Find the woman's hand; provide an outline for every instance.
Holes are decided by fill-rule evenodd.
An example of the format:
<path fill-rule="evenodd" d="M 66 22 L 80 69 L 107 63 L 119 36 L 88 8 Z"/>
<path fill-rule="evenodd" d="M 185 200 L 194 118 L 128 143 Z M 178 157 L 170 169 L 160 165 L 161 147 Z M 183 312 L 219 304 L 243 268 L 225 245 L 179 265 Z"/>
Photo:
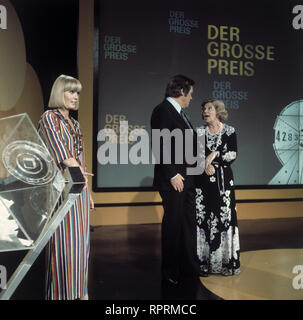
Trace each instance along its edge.
<path fill-rule="evenodd" d="M 87 172 L 80 166 L 81 171 L 83 176 L 85 180 L 85 185 L 83 189 L 84 191 L 87 187 L 88 181 L 88 176 L 93 176 L 95 175 Z"/>
<path fill-rule="evenodd" d="M 214 166 L 210 164 L 211 165 L 208 165 L 205 169 L 205 173 L 209 176 L 213 175 L 215 174 L 215 170 Z"/>
<path fill-rule="evenodd" d="M 90 210 L 94 210 L 95 209 L 94 205 L 94 201 L 91 195 L 91 193 L 89 197 L 90 197 L 89 201 L 90 199 Z"/>
<path fill-rule="evenodd" d="M 79 165 L 78 161 L 74 158 L 71 158 L 64 160 L 63 163 L 66 167 L 79 167 L 83 176 L 85 180 L 85 185 L 83 190 L 85 190 L 87 186 L 88 180 L 88 176 L 94 176 L 94 174 L 86 172 L 81 165 Z"/>
<path fill-rule="evenodd" d="M 79 167 L 83 176 L 85 180 L 86 185 L 88 182 L 88 176 L 94 176 L 94 174 L 89 173 L 84 170 L 82 166 L 79 165 Z"/>
<path fill-rule="evenodd" d="M 205 160 L 205 173 L 209 176 L 213 175 L 214 173 L 215 175 L 215 169 L 213 165 L 212 166 L 212 161 L 214 160 L 216 156 L 216 152 L 213 151 L 213 152 L 208 155 Z"/>
<path fill-rule="evenodd" d="M 87 172 L 83 170 L 84 171 L 81 170 L 83 175 L 85 179 L 86 184 L 88 181 L 88 176 L 94 176 L 94 174 L 90 173 Z"/>
<path fill-rule="evenodd" d="M 207 168 L 210 164 L 211 166 L 212 161 L 214 160 L 216 156 L 216 152 L 213 151 L 213 152 L 208 155 L 205 160 L 205 168 Z"/>

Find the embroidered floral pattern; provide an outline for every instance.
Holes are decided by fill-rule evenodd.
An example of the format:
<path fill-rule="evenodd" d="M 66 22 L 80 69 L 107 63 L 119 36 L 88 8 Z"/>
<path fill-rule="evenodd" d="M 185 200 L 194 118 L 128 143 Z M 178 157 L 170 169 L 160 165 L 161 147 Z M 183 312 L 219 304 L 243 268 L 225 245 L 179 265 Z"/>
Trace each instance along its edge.
<path fill-rule="evenodd" d="M 224 127 L 225 132 L 228 137 L 232 135 L 234 132 L 235 134 L 235 129 L 231 126 L 225 124 Z"/>
<path fill-rule="evenodd" d="M 198 222 L 199 223 L 201 223 L 205 218 L 205 205 L 203 203 L 204 198 L 203 197 L 202 190 L 198 188 L 196 190 L 196 214 Z"/>
<path fill-rule="evenodd" d="M 210 134 L 206 129 L 206 144 L 209 150 L 214 151 L 216 151 L 218 147 L 222 144 L 222 138 L 221 140 L 222 132 L 222 131 L 218 133 L 214 134 Z"/>
<path fill-rule="evenodd" d="M 225 161 L 230 162 L 236 159 L 237 154 L 235 153 L 237 152 L 231 151 L 229 152 L 228 152 L 222 155 L 222 159 Z"/>

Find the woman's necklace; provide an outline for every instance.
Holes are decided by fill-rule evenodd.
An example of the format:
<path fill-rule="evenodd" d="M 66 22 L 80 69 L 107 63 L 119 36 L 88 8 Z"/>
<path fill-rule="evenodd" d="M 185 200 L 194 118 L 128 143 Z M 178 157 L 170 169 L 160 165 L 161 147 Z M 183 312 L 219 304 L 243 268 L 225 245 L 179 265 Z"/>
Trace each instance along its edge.
<path fill-rule="evenodd" d="M 206 128 L 206 136 L 207 146 L 209 149 L 209 150 L 213 152 L 217 150 L 218 146 L 221 145 L 222 142 L 221 137 L 222 139 L 223 124 L 221 122 L 219 125 L 219 130 L 217 133 L 211 134 L 209 131 L 208 125 Z"/>

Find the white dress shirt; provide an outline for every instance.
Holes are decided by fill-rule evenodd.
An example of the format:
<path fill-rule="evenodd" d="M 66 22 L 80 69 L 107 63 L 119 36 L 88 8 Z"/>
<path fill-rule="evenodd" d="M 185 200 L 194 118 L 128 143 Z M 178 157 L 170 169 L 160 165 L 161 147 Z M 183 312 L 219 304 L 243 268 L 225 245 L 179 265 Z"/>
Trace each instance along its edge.
<path fill-rule="evenodd" d="M 169 97 L 165 98 L 170 102 L 179 114 L 180 114 L 180 113 L 182 109 L 178 102 L 176 102 L 173 98 Z"/>
<path fill-rule="evenodd" d="M 170 97 L 165 98 L 170 102 L 179 114 L 180 114 L 180 113 L 182 109 L 180 105 L 172 98 Z M 171 180 L 175 178 L 178 174 L 176 175 L 169 180 Z"/>

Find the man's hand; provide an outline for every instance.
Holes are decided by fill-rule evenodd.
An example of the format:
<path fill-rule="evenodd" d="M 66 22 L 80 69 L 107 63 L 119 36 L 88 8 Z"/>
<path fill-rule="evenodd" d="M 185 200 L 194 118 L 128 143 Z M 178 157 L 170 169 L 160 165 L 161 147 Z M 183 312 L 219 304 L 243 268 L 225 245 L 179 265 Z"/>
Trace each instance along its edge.
<path fill-rule="evenodd" d="M 175 177 L 170 180 L 171 184 L 173 187 L 175 191 L 182 192 L 184 188 L 184 182 L 183 184 L 184 178 L 179 174 L 178 173 Z"/>

